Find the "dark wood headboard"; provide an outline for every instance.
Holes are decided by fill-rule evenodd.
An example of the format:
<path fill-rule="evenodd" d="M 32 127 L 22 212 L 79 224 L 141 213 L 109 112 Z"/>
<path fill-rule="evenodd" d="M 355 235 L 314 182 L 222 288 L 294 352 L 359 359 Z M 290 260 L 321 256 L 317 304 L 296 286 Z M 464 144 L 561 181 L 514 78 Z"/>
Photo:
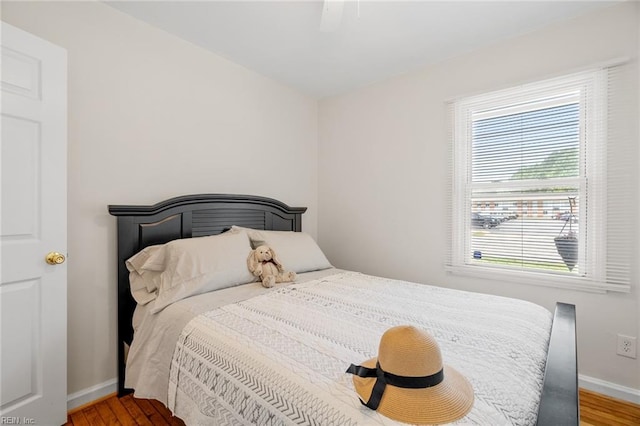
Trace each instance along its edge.
<path fill-rule="evenodd" d="M 265 230 L 301 231 L 301 216 L 307 209 L 303 207 L 290 207 L 280 201 L 263 197 L 244 195 L 214 194 L 200 194 L 177 197 L 151 205 L 108 205 L 108 212 L 117 218 L 118 304 L 118 392 L 120 396 L 128 392 L 124 387 L 125 359 L 125 347 L 131 343 L 133 336 L 132 319 L 136 304 L 131 295 L 129 283 L 129 273 L 124 262 L 147 246 L 164 243 L 177 239 L 219 234 L 229 229 L 233 225 Z"/>

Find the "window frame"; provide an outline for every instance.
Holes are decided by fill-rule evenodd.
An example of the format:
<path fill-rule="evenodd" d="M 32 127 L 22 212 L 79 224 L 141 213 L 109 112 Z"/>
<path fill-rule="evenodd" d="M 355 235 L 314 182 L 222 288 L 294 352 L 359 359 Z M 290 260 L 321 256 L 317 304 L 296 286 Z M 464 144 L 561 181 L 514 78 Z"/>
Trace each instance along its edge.
<path fill-rule="evenodd" d="M 449 104 L 451 161 L 450 174 L 449 228 L 451 237 L 447 267 L 448 271 L 457 274 L 511 282 L 601 292 L 608 290 L 628 291 L 628 287 L 606 284 L 606 264 L 594 260 L 606 258 L 606 220 L 606 169 L 607 69 L 603 68 L 573 74 L 558 78 L 545 80 L 485 94 L 458 99 Z M 579 177 L 569 178 L 534 179 L 501 183 L 503 187 L 523 188 L 527 186 L 538 189 L 563 184 L 577 185 L 579 198 L 584 208 L 579 208 L 579 256 L 580 274 L 555 273 L 551 270 L 517 269 L 473 263 L 471 244 L 472 188 L 483 188 L 482 184 L 471 182 L 472 168 L 472 129 L 474 117 L 490 118 L 543 108 L 545 98 L 551 107 L 570 103 L 569 98 L 580 102 L 580 118 Z M 487 184 L 489 190 L 493 185 Z"/>

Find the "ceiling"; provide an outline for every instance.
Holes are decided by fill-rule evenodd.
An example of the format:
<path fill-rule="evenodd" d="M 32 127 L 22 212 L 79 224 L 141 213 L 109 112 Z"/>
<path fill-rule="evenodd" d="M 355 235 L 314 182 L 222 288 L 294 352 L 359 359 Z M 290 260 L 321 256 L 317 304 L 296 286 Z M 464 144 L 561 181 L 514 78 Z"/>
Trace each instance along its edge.
<path fill-rule="evenodd" d="M 216 1 L 128 1 L 105 1 L 116 9 L 187 40 L 229 60 L 316 98 L 321 98 L 338 94 L 509 38 L 541 28 L 599 8 L 610 6 L 620 0 L 525 1 L 521 0 L 501 1 L 439 1 L 427 0 L 402 1 L 348 0 L 344 2 L 341 13 L 333 14 L 333 29 L 320 28 L 324 7 L 334 11 L 335 4 L 312 0 L 284 1 L 248 1 L 238 0 Z"/>

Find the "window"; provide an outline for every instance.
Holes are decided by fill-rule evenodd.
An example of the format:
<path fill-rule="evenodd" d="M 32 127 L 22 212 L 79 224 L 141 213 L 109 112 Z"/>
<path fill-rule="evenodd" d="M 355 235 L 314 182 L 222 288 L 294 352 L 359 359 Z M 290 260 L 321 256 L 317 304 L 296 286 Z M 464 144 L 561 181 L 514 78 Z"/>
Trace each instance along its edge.
<path fill-rule="evenodd" d="M 633 80 L 621 78 L 623 65 L 585 72 L 458 100 L 449 104 L 452 123 L 451 208 L 449 266 L 451 271 L 538 284 L 587 289 L 628 291 L 631 238 L 638 226 L 629 219 L 636 216 L 637 176 L 633 164 L 623 160 L 623 155 L 638 157 L 632 138 L 621 136 L 625 129 L 635 129 L 620 119 L 620 111 L 637 111 L 637 97 L 619 96 L 632 91 L 625 84 L 634 85 Z M 616 209 L 623 209 L 628 213 L 625 220 Z M 621 174 L 630 173 L 623 184 Z"/>

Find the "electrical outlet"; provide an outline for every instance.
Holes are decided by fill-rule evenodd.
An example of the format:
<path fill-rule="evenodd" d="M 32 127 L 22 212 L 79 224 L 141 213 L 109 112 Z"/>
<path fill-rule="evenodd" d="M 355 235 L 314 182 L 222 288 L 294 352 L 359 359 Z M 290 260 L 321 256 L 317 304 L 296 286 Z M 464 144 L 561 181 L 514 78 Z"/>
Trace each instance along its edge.
<path fill-rule="evenodd" d="M 635 359 L 637 355 L 636 337 L 632 337 L 618 334 L 617 339 L 617 354 L 623 356 Z"/>

